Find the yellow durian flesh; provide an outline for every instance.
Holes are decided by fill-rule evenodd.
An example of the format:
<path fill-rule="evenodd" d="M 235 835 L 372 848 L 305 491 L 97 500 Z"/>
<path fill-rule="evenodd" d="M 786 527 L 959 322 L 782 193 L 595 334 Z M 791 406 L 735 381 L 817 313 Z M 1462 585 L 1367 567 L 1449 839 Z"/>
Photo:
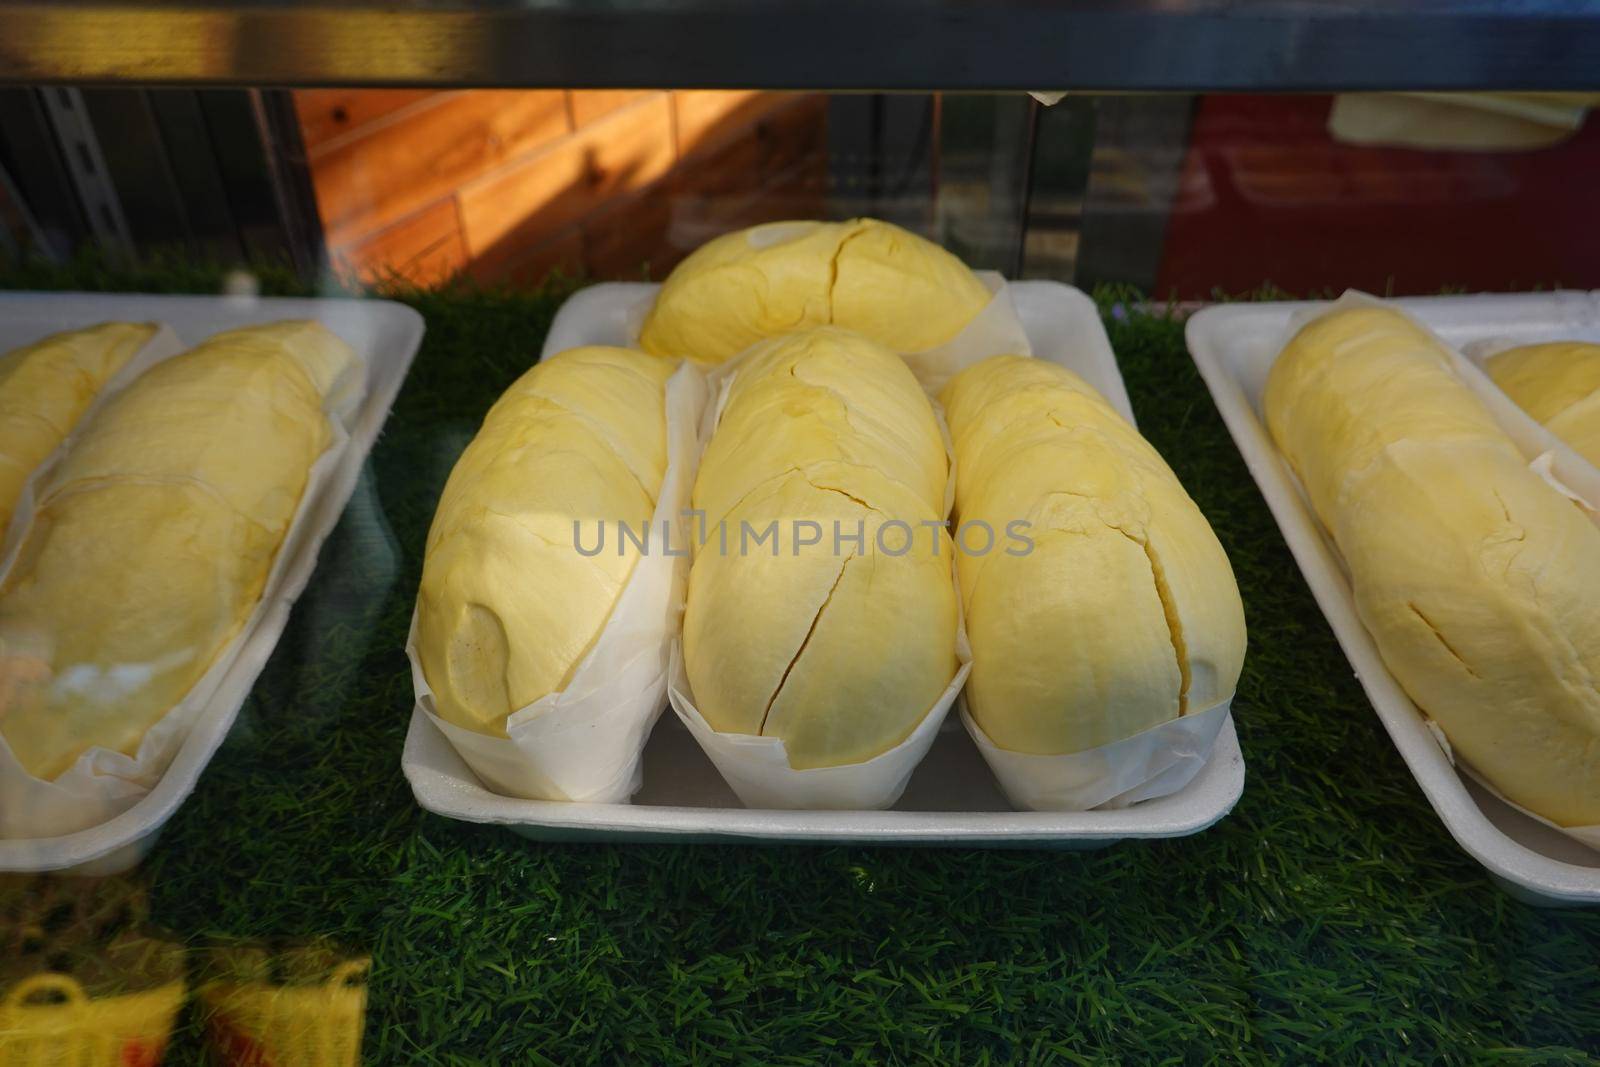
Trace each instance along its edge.
<path fill-rule="evenodd" d="M 1600 617 L 1600 529 L 1573 504 L 1541 479 L 1446 362 L 1436 339 L 1398 313 L 1378 307 L 1331 312 L 1291 339 L 1270 373 L 1264 399 L 1268 427 L 1303 483 L 1348 568 L 1357 609 L 1392 674 L 1422 710 L 1439 724 L 1458 754 L 1511 800 L 1563 826 L 1600 824 Z"/>
<path fill-rule="evenodd" d="M 900 358 L 884 348 L 834 329 L 785 338 L 740 367 L 695 484 L 696 501 L 727 501 L 720 531 L 713 515 L 690 572 L 683 638 L 684 663 L 699 712 L 715 730 L 782 738 L 792 767 L 803 769 L 863 762 L 901 743 L 924 718 L 956 672 L 957 611 L 949 539 L 941 524 L 947 461 L 931 406 Z M 859 394 L 808 385 L 807 354 L 863 385 Z M 844 418 L 818 419 L 816 412 L 843 403 Z M 786 448 L 763 449 L 759 442 L 763 421 L 766 433 Z M 771 525 L 771 540 L 756 543 Z M 915 471 L 914 486 L 901 479 Z"/>
<path fill-rule="evenodd" d="M 600 633 L 638 558 L 631 541 L 618 542 L 619 522 L 638 532 L 647 526 L 654 506 L 620 461 L 595 436 L 566 418 L 554 422 L 526 424 L 522 434 L 500 432 L 514 422 L 487 423 L 470 448 L 478 451 L 452 473 L 449 504 L 442 503 L 430 534 L 418 604 L 418 651 L 440 716 L 464 728 L 503 736 L 508 715 L 547 694 L 561 690 Z M 478 465 L 477 457 L 499 449 L 494 461 Z M 578 552 L 577 544 L 601 550 L 591 557 Z"/>
<path fill-rule="evenodd" d="M 715 730 L 782 738 L 792 767 L 799 769 L 862 762 L 902 742 L 925 716 L 955 672 L 956 606 L 948 534 L 932 526 L 917 528 L 914 516 L 935 521 L 919 500 L 869 468 L 824 463 L 765 482 L 727 515 L 729 550 L 724 554 L 714 540 L 698 553 L 691 574 L 684 628 L 685 664 L 700 712 Z M 878 550 L 880 526 L 893 515 L 910 524 L 909 533 L 895 526 L 881 533 L 892 555 Z M 752 538 L 776 522 L 774 537 L 757 547 Z M 821 541 L 804 545 L 817 531 L 799 524 L 805 520 L 819 524 Z M 746 545 L 739 542 L 746 523 L 754 533 Z M 845 536 L 835 552 L 835 521 Z"/>
<path fill-rule="evenodd" d="M 707 524 L 716 524 L 741 497 L 780 471 L 828 460 L 874 465 L 918 495 L 930 509 L 942 510 L 948 478 L 948 463 L 935 415 L 901 360 L 883 360 L 883 348 L 859 335 L 832 327 L 768 340 L 747 355 L 730 387 L 724 410 L 701 463 L 710 473 L 696 482 L 694 507 L 705 512 Z"/>
<path fill-rule="evenodd" d="M 203 486 L 178 481 L 94 484 L 55 498 L 38 511 L 28 539 L 0 597 L 0 672 L 6 677 L 0 701 L 0 731 L 24 768 L 35 777 L 55 779 L 92 745 L 134 755 L 145 733 L 190 689 L 243 624 L 260 595 L 278 541 L 266 530 L 219 503 Z"/>
<path fill-rule="evenodd" d="M 945 477 L 947 461 L 932 410 L 923 395 L 908 388 L 915 380 L 901 361 L 883 359 L 884 346 L 848 329 L 819 328 L 770 340 L 750 354 L 731 383 L 720 426 L 726 423 L 732 409 L 743 407 L 745 392 L 790 385 L 788 379 L 831 392 L 848 405 L 856 429 L 886 438 L 884 445 L 908 453 L 918 465 Z"/>
<path fill-rule="evenodd" d="M 54 779 L 92 745 L 132 755 L 150 727 L 186 695 L 243 625 L 256 604 L 308 478 L 308 469 L 331 438 L 321 387 L 335 388 L 359 367 L 355 354 L 339 339 L 316 324 L 275 325 L 223 334 L 151 368 L 100 408 L 40 489 L 38 512 L 0 594 L 0 731 L 31 775 Z"/>
<path fill-rule="evenodd" d="M 966 686 L 969 711 L 993 743 L 1010 751 L 1044 754 L 1079 752 L 1121 739 L 1178 717 L 1182 682 L 1162 604 L 1150 577 L 1149 563 L 1140 545 L 1089 515 L 1039 515 L 1052 522 L 1033 535 L 1033 548 L 1027 557 L 999 555 L 988 563 L 984 579 L 963 602 L 975 661 Z"/>
<path fill-rule="evenodd" d="M 417 608 L 417 651 L 440 717 L 467 730 L 503 737 L 510 714 L 565 686 L 598 637 L 640 556 L 636 541 L 620 537 L 623 523 L 638 537 L 649 527 L 666 465 L 665 386 L 672 364 L 631 350 L 587 346 L 560 353 L 537 364 L 513 384 L 491 410 L 449 476 L 428 535 Z"/>
<path fill-rule="evenodd" d="M 607 440 L 653 502 L 664 475 L 667 462 L 664 422 L 664 388 L 673 366 L 640 360 L 637 350 L 592 345 L 578 350 L 578 356 L 545 361 L 539 375 L 524 374 L 497 402 L 497 406 L 545 403 L 566 411 L 585 422 L 593 432 Z M 619 418 L 619 412 L 662 411 L 661 418 Z"/>
<path fill-rule="evenodd" d="M 1246 646 L 1242 607 L 1228 560 L 1209 525 L 1160 456 L 1080 378 L 1056 364 L 1025 357 L 997 355 L 952 379 L 942 396 L 957 454 L 957 522 L 987 525 L 995 541 L 988 552 L 959 551 L 957 561 L 974 660 L 967 686 L 968 709 L 992 741 L 1003 749 L 1040 755 L 1079 752 L 1125 738 L 1189 712 L 1203 711 L 1232 697 Z M 1018 520 L 1031 548 L 1007 536 L 1008 526 Z M 984 540 L 957 532 L 962 545 L 982 547 Z"/>
<path fill-rule="evenodd" d="M 1600 466 L 1600 344 L 1573 341 L 1520 346 L 1497 353 L 1486 362 L 1486 369 L 1492 380 L 1525 411 L 1590 462 Z"/>
<path fill-rule="evenodd" d="M 84 434 L 62 461 L 52 481 L 62 483 L 111 478 L 163 478 L 177 472 L 206 484 L 240 514 L 279 536 L 286 531 L 305 486 L 311 466 L 333 438 L 322 408 L 324 394 L 318 383 L 331 387 L 333 375 L 324 370 L 322 358 L 299 359 L 301 345 L 293 338 L 237 330 L 213 338 L 197 348 L 157 364 L 99 411 L 92 434 Z M 315 336 L 317 345 L 344 346 L 337 337 L 324 331 Z"/>
<path fill-rule="evenodd" d="M 923 237 L 876 219 L 854 219 L 839 223 L 800 221 L 770 223 L 724 235 L 698 248 L 669 275 L 642 326 L 640 344 L 649 353 L 710 363 L 723 362 L 756 342 L 776 335 L 832 324 L 853 329 L 899 352 L 917 351 L 948 341 L 989 303 L 990 291 L 957 258 Z"/>
<path fill-rule="evenodd" d="M 798 221 L 771 223 L 723 235 L 699 247 L 669 274 L 642 326 L 640 346 L 655 355 L 719 364 L 760 339 L 807 327 L 827 324 L 831 320 L 832 261 L 847 231 L 847 224 Z"/>
<path fill-rule="evenodd" d="M 1456 376 L 1445 348 L 1399 313 L 1380 307 L 1356 307 L 1317 318 L 1296 335 L 1269 373 L 1262 400 L 1271 433 L 1295 468 L 1317 514 L 1328 524 L 1350 472 L 1365 469 L 1393 442 L 1412 437 L 1440 442 L 1495 442 L 1509 458 L 1520 455 L 1486 409 Z"/>
<path fill-rule="evenodd" d="M 867 219 L 844 241 L 836 258 L 831 323 L 862 333 L 900 352 L 919 352 L 950 340 L 986 307 L 992 297 L 987 287 L 959 259 L 936 244 L 894 225 Z"/>
<path fill-rule="evenodd" d="M 1546 424 L 1546 428 L 1580 455 L 1596 466 L 1600 466 L 1600 391 L 1565 409 Z"/>
<path fill-rule="evenodd" d="M 157 326 L 146 323 L 108 323 L 56 334 L 0 356 L 0 538 L 5 533 L 25 482 L 37 468 L 63 441 L 110 378 L 156 334 Z"/>

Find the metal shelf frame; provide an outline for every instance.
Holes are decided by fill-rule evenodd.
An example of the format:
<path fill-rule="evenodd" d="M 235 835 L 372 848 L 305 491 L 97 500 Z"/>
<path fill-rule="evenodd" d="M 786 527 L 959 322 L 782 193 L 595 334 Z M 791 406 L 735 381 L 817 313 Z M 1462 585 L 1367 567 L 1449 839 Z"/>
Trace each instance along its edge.
<path fill-rule="evenodd" d="M 475 0 L 242 0 L 28 0 L 0 0 L 0 82 L 19 84 L 321 85 L 494 87 L 739 88 L 874 90 L 1286 91 L 1379 90 L 1600 90 L 1600 3 L 1593 0 L 839 0 Z"/>

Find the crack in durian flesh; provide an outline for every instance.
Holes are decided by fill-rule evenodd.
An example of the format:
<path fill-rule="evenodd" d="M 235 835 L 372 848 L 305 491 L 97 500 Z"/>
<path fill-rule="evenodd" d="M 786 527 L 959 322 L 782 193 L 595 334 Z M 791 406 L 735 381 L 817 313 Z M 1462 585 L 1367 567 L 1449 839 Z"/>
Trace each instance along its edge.
<path fill-rule="evenodd" d="M 1126 538 L 1141 548 L 1150 566 L 1154 588 L 1161 605 L 1180 676 L 1180 688 L 1178 696 L 1178 713 L 1180 717 L 1187 714 L 1189 693 L 1191 682 L 1191 672 L 1180 617 L 1158 554 L 1150 541 L 1147 533 L 1142 537 L 1136 536 L 1119 527 L 1113 527 Z"/>
<path fill-rule="evenodd" d="M 853 553 L 844 560 L 829 590 L 814 616 L 802 641 L 785 668 L 777 686 L 767 701 L 758 734 L 766 737 L 766 728 L 771 709 L 782 692 L 794 667 L 808 646 L 843 577 L 849 562 L 855 558 L 857 554 Z"/>
<path fill-rule="evenodd" d="M 1449 642 L 1435 624 L 1412 602 L 1407 601 L 1406 606 L 1416 617 L 1432 634 L 1442 648 L 1465 669 L 1468 674 L 1474 678 L 1481 680 L 1482 676 L 1469 664 Z"/>

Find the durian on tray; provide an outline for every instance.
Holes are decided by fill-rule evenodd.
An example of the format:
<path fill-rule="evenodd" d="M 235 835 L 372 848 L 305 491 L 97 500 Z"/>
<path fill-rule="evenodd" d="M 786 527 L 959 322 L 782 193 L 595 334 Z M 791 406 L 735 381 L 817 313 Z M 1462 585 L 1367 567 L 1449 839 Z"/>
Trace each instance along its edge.
<path fill-rule="evenodd" d="M 420 317 L 383 302 L 5 293 L 6 341 L 15 333 L 69 329 L 0 358 L 0 452 L 36 461 L 14 500 L 0 555 L 0 869 L 116 868 L 137 860 L 219 743 L 273 646 L 347 499 L 421 337 Z M 42 421 L 54 435 L 54 449 L 38 460 Z M 94 346 L 118 348 L 116 360 L 85 354 Z M 57 361 L 54 374 L 27 373 L 44 359 Z M 143 319 L 167 325 L 81 326 Z"/>
<path fill-rule="evenodd" d="M 539 804 L 534 821 L 583 822 L 573 810 L 625 800 L 645 785 L 644 803 L 681 808 L 679 797 L 654 796 L 642 759 L 663 693 L 712 766 L 675 759 L 668 774 L 679 786 L 698 775 L 703 806 L 731 789 L 748 808 L 866 812 L 894 806 L 915 776 L 928 780 L 900 805 L 961 811 L 966 785 L 923 765 L 944 761 L 941 736 L 965 747 L 963 780 L 986 759 L 987 808 L 1110 812 L 1180 793 L 1209 768 L 1220 736 L 1237 752 L 1227 712 L 1245 648 L 1242 610 L 1225 554 L 1166 464 L 1137 433 L 1092 303 L 1068 287 L 976 275 L 938 246 L 882 222 L 776 223 L 716 239 L 692 255 L 660 286 L 598 286 L 574 296 L 553 325 L 544 361 L 506 392 L 455 469 L 434 520 L 409 650 L 418 699 L 404 765 L 424 806 L 449 809 L 447 774 L 498 802 Z M 650 679 L 613 703 L 591 701 L 594 675 L 618 680 L 624 660 Z M 649 361 L 667 364 L 673 382 L 700 381 L 698 404 L 674 409 Z M 654 549 L 584 528 L 634 529 L 642 518 L 662 519 Z M 671 443 L 665 466 L 629 460 L 649 427 Z M 639 613 L 630 599 L 635 582 L 674 591 Z M 966 685 L 965 741 L 944 720 Z M 947 427 L 941 397 L 965 396 L 962 427 Z M 1030 331 L 1014 297 L 1025 291 L 1041 314 Z M 618 389 L 616 364 L 653 384 Z M 1045 537 L 1040 555 L 1018 531 L 1034 523 Z M 1051 359 L 1034 359 L 1030 333 L 1044 337 Z M 963 462 L 987 471 L 962 491 Z M 1093 386 L 1053 360 L 1088 366 Z M 459 817 L 519 821 L 456 809 Z M 689 816 L 684 829 L 718 830 Z"/>
<path fill-rule="evenodd" d="M 1532 902 L 1563 905 L 1600 903 L 1600 821 L 1595 606 L 1600 569 L 1600 471 L 1581 454 L 1582 415 L 1595 381 L 1592 340 L 1600 335 L 1600 297 L 1562 291 L 1380 300 L 1353 291 L 1332 302 L 1238 304 L 1204 309 L 1187 323 L 1189 349 L 1315 596 L 1398 750 L 1450 833 L 1515 894 Z"/>

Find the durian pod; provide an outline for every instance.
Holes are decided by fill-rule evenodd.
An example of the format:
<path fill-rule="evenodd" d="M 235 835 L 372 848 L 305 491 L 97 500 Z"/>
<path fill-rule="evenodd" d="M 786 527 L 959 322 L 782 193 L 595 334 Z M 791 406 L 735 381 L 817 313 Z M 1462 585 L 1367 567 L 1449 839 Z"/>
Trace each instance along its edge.
<path fill-rule="evenodd" d="M 1233 696 L 1246 645 L 1242 606 L 1228 560 L 1210 527 L 1159 454 L 1081 378 L 1055 363 L 1026 357 L 995 356 L 957 375 L 942 394 L 956 455 L 957 564 L 974 662 L 966 690 L 967 712 L 991 744 L 1004 752 L 1044 756 L 1082 754 L 1132 738 L 1179 719 L 1224 708 Z M 1096 770 L 1122 785 L 1097 795 L 1090 783 L 1074 783 L 1074 794 L 1109 800 L 1130 785 L 1112 759 Z M 1087 763 L 1056 763 L 1060 774 L 1077 773 Z M 1047 796 L 1051 783 L 1040 781 L 1032 791 Z M 1051 764 L 1035 761 L 1047 778 Z"/>
<path fill-rule="evenodd" d="M 25 483 L 38 466 L 66 439 L 102 388 L 158 332 L 155 324 L 113 322 L 55 334 L 0 356 L 0 536 L 2 540 Z"/>
<path fill-rule="evenodd" d="M 689 540 L 684 518 L 698 454 L 706 384 L 698 370 L 625 349 L 590 347 L 561 352 L 542 361 L 507 391 L 455 467 L 434 520 L 408 647 L 417 706 L 488 786 L 503 795 L 554 801 L 624 804 L 642 783 L 642 750 L 665 703 L 670 647 L 680 625 Z"/>
<path fill-rule="evenodd" d="M 682 646 L 687 682 L 700 717 L 718 735 L 781 740 L 789 769 L 800 772 L 865 764 L 896 749 L 954 698 L 959 622 L 948 535 L 943 527 L 948 461 L 932 407 L 901 359 L 887 349 L 847 330 L 822 328 L 766 341 L 741 358 L 695 483 L 694 502 L 707 521 L 690 573 Z M 806 805 L 833 806 L 826 795 L 807 794 Z M 891 804 L 904 779 L 876 802 Z"/>
<path fill-rule="evenodd" d="M 1392 674 L 1421 710 L 1443 730 L 1456 754 L 1510 801 L 1564 828 L 1600 824 L 1600 582 L 1600 531 L 1585 512 L 1540 476 L 1455 370 L 1449 349 L 1397 310 L 1349 300 L 1304 325 L 1287 343 L 1269 374 L 1263 401 L 1268 428 L 1298 477 L 1348 569 L 1357 610 Z"/>
<path fill-rule="evenodd" d="M 649 527 L 667 464 L 665 387 L 676 365 L 623 348 L 588 347 L 569 350 L 541 361 L 516 381 L 492 407 L 446 483 L 428 535 L 417 608 L 416 648 L 440 718 L 467 730 L 505 738 L 510 714 L 563 688 L 604 627 L 641 555 L 640 542 L 619 538 L 622 523 L 636 533 Z"/>
<path fill-rule="evenodd" d="M 132 757 L 151 728 L 185 698 L 253 613 L 318 459 L 344 432 L 330 423 L 330 412 L 350 394 L 361 364 L 350 346 L 315 322 L 286 322 L 226 332 L 150 368 L 96 409 L 33 492 L 31 520 L 0 591 L 0 732 L 17 764 L 34 778 L 55 779 L 93 746 Z"/>
<path fill-rule="evenodd" d="M 1489 377 L 1529 415 L 1592 464 L 1600 467 L 1600 344 L 1576 341 L 1563 341 L 1512 347 L 1499 351 L 1482 363 Z"/>
<path fill-rule="evenodd" d="M 697 249 L 669 275 L 643 324 L 639 342 L 648 353 L 719 364 L 758 341 L 804 328 L 831 325 L 852 329 L 897 352 L 918 352 L 949 342 L 990 303 L 992 293 L 960 260 L 939 246 L 897 226 L 874 219 L 855 219 L 844 222 L 797 221 L 772 223 L 720 236 Z"/>

